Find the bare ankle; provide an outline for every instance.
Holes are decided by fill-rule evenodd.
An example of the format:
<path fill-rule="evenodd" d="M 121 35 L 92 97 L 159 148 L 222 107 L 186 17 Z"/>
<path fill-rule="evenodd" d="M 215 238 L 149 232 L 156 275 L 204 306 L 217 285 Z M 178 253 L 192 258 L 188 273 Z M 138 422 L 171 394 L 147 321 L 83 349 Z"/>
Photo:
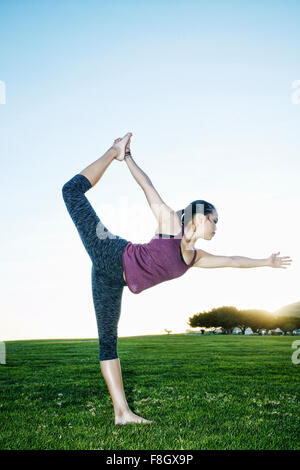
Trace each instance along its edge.
<path fill-rule="evenodd" d="M 114 160 L 118 155 L 119 153 L 117 149 L 114 146 L 110 147 L 107 151 L 108 154 L 109 152 L 112 156 Z"/>
<path fill-rule="evenodd" d="M 119 418 L 125 415 L 126 415 L 131 412 L 130 408 L 127 406 L 123 406 L 125 407 L 120 407 L 114 408 L 114 414 L 116 418 Z"/>

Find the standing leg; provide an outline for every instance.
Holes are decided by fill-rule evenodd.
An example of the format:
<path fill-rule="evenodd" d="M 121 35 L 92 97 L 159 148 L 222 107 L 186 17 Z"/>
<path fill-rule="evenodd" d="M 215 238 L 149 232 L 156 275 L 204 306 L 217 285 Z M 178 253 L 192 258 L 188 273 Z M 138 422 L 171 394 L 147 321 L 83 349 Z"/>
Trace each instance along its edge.
<path fill-rule="evenodd" d="M 124 390 L 120 362 L 117 351 L 117 331 L 121 308 L 121 303 L 123 291 L 123 286 L 117 283 L 113 283 L 109 282 L 98 272 L 92 267 L 92 278 L 93 300 L 95 309 L 99 338 L 99 350 L 100 368 L 103 376 L 108 388 L 113 404 L 115 417 L 115 424 L 124 424 L 134 422 L 150 423 L 150 421 L 134 414 L 130 409 L 127 402 Z"/>
<path fill-rule="evenodd" d="M 135 414 L 130 410 L 126 399 L 123 385 L 121 367 L 119 358 L 110 360 L 100 361 L 100 365 L 101 371 L 106 383 L 110 393 L 113 402 L 115 418 L 115 424 L 142 423 L 151 423 L 152 421 L 143 418 Z"/>

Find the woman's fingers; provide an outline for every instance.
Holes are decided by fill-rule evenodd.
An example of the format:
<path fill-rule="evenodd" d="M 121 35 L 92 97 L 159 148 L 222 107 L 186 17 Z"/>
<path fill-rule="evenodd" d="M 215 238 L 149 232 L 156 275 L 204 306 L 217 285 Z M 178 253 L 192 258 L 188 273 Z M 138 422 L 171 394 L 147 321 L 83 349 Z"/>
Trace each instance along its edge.
<path fill-rule="evenodd" d="M 280 257 L 276 256 L 276 254 L 271 255 L 274 257 L 274 255 L 277 259 L 278 260 L 283 261 L 283 260 L 287 261 L 291 261 L 293 260 L 289 257 L 291 256 L 284 256 Z"/>
<path fill-rule="evenodd" d="M 279 252 L 275 253 L 274 252 L 271 256 L 271 260 L 273 267 L 278 268 L 286 269 L 291 265 L 292 261 L 293 260 L 289 257 L 291 256 L 282 256 L 280 257 L 277 255 L 281 253 Z"/>

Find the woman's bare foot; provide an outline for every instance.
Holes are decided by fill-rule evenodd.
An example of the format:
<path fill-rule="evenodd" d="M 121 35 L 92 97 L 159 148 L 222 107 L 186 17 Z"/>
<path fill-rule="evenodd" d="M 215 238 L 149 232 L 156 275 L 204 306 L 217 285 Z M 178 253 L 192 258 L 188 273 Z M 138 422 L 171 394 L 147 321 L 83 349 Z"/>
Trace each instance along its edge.
<path fill-rule="evenodd" d="M 127 144 L 126 143 L 125 152 L 125 156 L 130 155 L 131 157 L 130 142 L 130 138 Z M 114 143 L 120 142 L 122 139 L 120 138 L 118 138 L 114 140 Z"/>
<path fill-rule="evenodd" d="M 124 160 L 125 154 L 127 151 L 126 147 L 130 141 L 132 134 L 133 133 L 127 133 L 123 138 L 119 138 L 114 141 L 113 148 L 117 150 L 117 154 L 115 158 L 116 159 L 120 161 Z"/>
<path fill-rule="evenodd" d="M 130 410 L 128 410 L 121 415 L 119 416 L 115 416 L 115 425 L 120 424 L 139 423 L 152 423 L 152 421 L 148 420 L 145 419 L 135 414 Z"/>

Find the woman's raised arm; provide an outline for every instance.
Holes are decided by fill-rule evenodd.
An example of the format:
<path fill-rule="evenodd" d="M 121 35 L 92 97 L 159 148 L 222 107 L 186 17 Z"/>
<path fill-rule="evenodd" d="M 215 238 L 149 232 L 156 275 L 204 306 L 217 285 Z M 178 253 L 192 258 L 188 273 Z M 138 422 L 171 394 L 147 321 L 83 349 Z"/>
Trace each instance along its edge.
<path fill-rule="evenodd" d="M 157 191 L 154 187 L 150 179 L 146 174 L 136 163 L 131 155 L 127 155 L 125 158 L 126 163 L 130 171 L 137 182 L 140 185 L 144 192 L 150 207 L 152 211 L 158 222 L 160 232 L 166 231 L 170 231 L 176 230 L 177 226 L 179 227 L 179 219 L 175 211 L 171 208 L 163 201 L 161 197 Z"/>
<path fill-rule="evenodd" d="M 144 191 L 147 186 L 151 186 L 153 187 L 151 180 L 137 164 L 131 155 L 125 155 L 124 161 L 125 160 L 128 167 L 134 178 Z"/>

